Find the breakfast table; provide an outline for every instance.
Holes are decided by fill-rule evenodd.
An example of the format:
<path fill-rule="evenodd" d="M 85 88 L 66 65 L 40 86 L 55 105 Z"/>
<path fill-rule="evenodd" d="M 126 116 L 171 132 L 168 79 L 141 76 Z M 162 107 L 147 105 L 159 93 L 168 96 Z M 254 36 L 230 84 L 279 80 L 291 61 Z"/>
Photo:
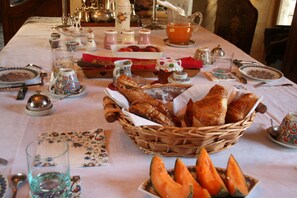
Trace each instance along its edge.
<path fill-rule="evenodd" d="M 87 78 L 79 66 L 75 65 L 80 83 L 86 87 L 86 93 L 78 97 L 69 97 L 62 100 L 50 96 L 53 106 L 53 112 L 44 116 L 29 116 L 25 111 L 27 100 L 38 90 L 45 94 L 49 95 L 49 86 L 50 76 L 46 77 L 44 86 L 30 86 L 24 100 L 15 100 L 18 89 L 0 90 L 0 157 L 8 160 L 8 166 L 0 166 L 0 173 L 9 179 L 14 174 L 20 172 L 27 173 L 26 156 L 25 152 L 26 146 L 44 132 L 54 132 L 61 133 L 70 131 L 75 132 L 90 131 L 96 129 L 103 129 L 105 133 L 106 145 L 108 156 L 108 162 L 99 166 L 87 167 L 70 167 L 71 175 L 80 175 L 81 183 L 81 197 L 149 197 L 137 188 L 149 178 L 150 164 L 153 155 L 147 154 L 142 151 L 134 144 L 118 122 L 110 123 L 105 120 L 103 105 L 104 90 L 112 82 L 112 78 Z M 296 197 L 297 191 L 297 150 L 293 148 L 288 148 L 271 141 L 267 136 L 267 130 L 271 125 L 271 118 L 275 125 L 279 125 L 288 112 L 297 112 L 297 85 L 285 77 L 270 83 L 275 84 L 290 83 L 294 86 L 261 86 L 256 89 L 252 86 L 260 82 L 247 77 L 248 83 L 244 85 L 238 81 L 220 82 L 211 81 L 204 75 L 205 71 L 211 70 L 211 66 L 201 68 L 198 74 L 191 78 L 192 84 L 210 84 L 231 85 L 241 89 L 249 91 L 263 97 L 262 103 L 267 106 L 267 112 L 263 114 L 257 113 L 253 124 L 245 131 L 236 144 L 225 150 L 209 155 L 216 167 L 226 168 L 229 155 L 233 154 L 238 162 L 244 174 L 257 178 L 259 182 L 248 196 L 265 198 L 282 197 Z M 53 30 L 52 27 L 61 23 L 61 18 L 33 17 L 26 22 L 4 48 L 0 52 L 0 67 L 23 67 L 30 63 L 40 66 L 42 71 L 50 74 L 52 69 L 52 55 L 49 39 Z M 163 40 L 167 37 L 165 30 L 151 31 L 151 38 L 152 44 L 161 46 L 164 52 L 163 56 L 178 58 L 193 56 L 198 47 L 206 47 L 213 49 L 219 45 L 225 52 L 234 53 L 234 59 L 249 61 L 257 61 L 229 42 L 201 27 L 192 36 L 195 45 L 184 48 L 179 48 L 166 45 Z M 73 53 L 78 60 L 85 53 L 100 56 L 112 56 L 111 51 L 103 48 L 104 32 L 107 27 L 92 27 L 97 48 L 95 52 L 88 52 L 83 46 Z M 29 186 L 27 182 L 19 187 L 17 197 L 29 197 Z M 167 169 L 173 169 L 176 157 L 165 157 L 161 156 Z M 195 165 L 196 157 L 180 157 L 187 166 Z M 232 70 L 240 75 L 238 67 L 234 64 Z M 7 191 L 7 198 L 11 195 L 10 187 Z M 133 27 L 136 33 L 141 27 Z M 157 79 L 149 77 L 148 82 Z"/>

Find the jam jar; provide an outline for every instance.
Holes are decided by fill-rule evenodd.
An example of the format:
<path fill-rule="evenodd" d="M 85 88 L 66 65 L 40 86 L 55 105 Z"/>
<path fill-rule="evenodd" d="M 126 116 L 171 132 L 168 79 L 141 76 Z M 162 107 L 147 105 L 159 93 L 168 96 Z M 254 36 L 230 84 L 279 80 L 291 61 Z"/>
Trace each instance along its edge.
<path fill-rule="evenodd" d="M 151 40 L 150 36 L 151 32 L 149 29 L 143 29 L 145 28 L 141 29 L 140 29 L 138 33 L 138 44 L 141 45 L 149 45 L 151 44 Z"/>
<path fill-rule="evenodd" d="M 162 84 L 167 84 L 168 82 L 168 77 L 171 76 L 174 71 L 182 71 L 183 69 L 183 67 L 181 65 L 181 61 L 180 59 L 176 59 L 169 57 L 162 57 L 158 59 L 157 62 L 155 69 L 158 71 L 158 82 Z"/>
<path fill-rule="evenodd" d="M 105 32 L 104 43 L 104 48 L 107 49 L 111 49 L 111 45 L 117 44 L 117 31 L 111 29 L 107 29 Z"/>

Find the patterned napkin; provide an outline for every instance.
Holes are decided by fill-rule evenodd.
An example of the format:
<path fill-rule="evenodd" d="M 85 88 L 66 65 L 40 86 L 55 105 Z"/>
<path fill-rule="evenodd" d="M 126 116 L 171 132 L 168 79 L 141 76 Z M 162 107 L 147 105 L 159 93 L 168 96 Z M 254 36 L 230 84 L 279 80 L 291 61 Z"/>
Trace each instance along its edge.
<path fill-rule="evenodd" d="M 108 165 L 109 161 L 108 154 L 106 148 L 106 140 L 103 129 L 94 129 L 94 130 L 79 132 L 74 131 L 58 133 L 59 132 L 46 133 L 42 133 L 38 138 L 41 142 L 45 141 L 49 143 L 53 143 L 56 141 L 63 141 L 68 142 L 69 148 L 69 159 L 71 167 L 92 167 L 97 166 Z"/>
<path fill-rule="evenodd" d="M 232 74 L 228 75 L 227 79 L 224 75 L 224 78 L 220 78 L 220 76 L 216 76 L 214 75 L 210 72 L 204 72 L 204 74 L 209 80 L 217 82 L 221 82 L 232 81 L 236 81 L 236 77 L 235 79 Z"/>

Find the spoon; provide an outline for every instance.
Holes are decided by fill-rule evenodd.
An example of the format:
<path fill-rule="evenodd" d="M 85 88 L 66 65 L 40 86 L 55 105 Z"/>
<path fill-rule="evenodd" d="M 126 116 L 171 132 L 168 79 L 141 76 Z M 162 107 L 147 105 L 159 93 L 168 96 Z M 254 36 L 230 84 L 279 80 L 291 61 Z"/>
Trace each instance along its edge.
<path fill-rule="evenodd" d="M 25 181 L 26 181 L 27 177 L 25 174 L 21 173 L 17 173 L 17 174 L 12 176 L 11 179 L 13 186 L 13 196 L 11 197 L 15 198 L 17 194 L 17 189 L 19 185 Z"/>
<path fill-rule="evenodd" d="M 278 133 L 278 127 L 273 125 L 273 121 L 274 120 L 270 119 L 271 124 L 271 128 L 270 132 L 271 136 L 276 137 Z"/>
<path fill-rule="evenodd" d="M 79 86 L 81 87 L 74 92 L 73 93 L 69 93 L 61 97 L 60 100 L 62 100 L 72 95 L 74 95 L 78 94 L 83 90 L 83 86 Z"/>

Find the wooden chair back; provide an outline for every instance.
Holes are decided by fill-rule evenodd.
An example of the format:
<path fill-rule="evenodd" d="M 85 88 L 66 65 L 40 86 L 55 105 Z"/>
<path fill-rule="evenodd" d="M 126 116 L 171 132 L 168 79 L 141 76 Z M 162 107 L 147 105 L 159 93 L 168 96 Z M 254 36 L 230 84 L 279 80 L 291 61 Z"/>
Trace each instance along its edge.
<path fill-rule="evenodd" d="M 217 11 L 215 25 L 215 33 L 220 36 L 232 43 L 242 50 L 248 54 L 250 53 L 251 48 L 258 17 L 258 12 L 256 8 L 252 4 L 249 0 L 217 0 Z"/>
<path fill-rule="evenodd" d="M 62 0 L 21 0 L 16 4 L 12 6 L 11 4 L 11 0 L 0 0 L 2 20 L 3 25 L 4 43 L 7 44 L 8 42 L 14 35 L 29 17 L 34 16 L 41 16 L 58 17 L 62 17 Z M 70 7 L 68 4 L 68 12 Z"/>

